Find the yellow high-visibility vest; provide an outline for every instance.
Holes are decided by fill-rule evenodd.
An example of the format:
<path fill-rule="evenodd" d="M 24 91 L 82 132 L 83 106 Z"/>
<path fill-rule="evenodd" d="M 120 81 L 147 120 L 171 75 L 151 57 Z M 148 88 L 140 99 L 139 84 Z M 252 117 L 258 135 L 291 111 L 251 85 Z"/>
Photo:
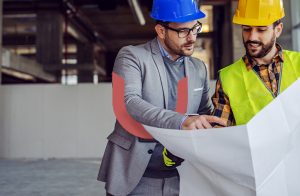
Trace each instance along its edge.
<path fill-rule="evenodd" d="M 257 113 L 273 100 L 275 96 L 272 91 L 267 88 L 257 73 L 253 70 L 248 70 L 243 60 L 241 59 L 236 62 L 220 70 L 220 79 L 224 92 L 229 98 L 231 108 L 237 125 L 246 124 Z M 279 82 L 278 94 L 282 92 L 300 77 L 300 54 L 299 52 L 283 50 L 283 56 L 284 62 L 281 66 L 281 73 L 280 77 Z"/>

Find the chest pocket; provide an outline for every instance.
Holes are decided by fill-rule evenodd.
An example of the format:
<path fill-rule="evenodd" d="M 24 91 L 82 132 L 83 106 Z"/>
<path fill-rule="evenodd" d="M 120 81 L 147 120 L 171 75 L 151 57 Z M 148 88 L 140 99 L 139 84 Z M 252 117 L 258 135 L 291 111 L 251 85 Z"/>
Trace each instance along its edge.
<path fill-rule="evenodd" d="M 201 61 L 195 60 L 194 58 L 190 58 L 191 61 L 189 65 L 189 69 L 187 71 L 189 79 L 190 84 L 189 85 L 189 94 L 188 113 L 197 113 L 198 110 L 201 103 L 203 94 L 205 89 L 204 87 L 206 87 L 204 85 L 206 81 L 206 77 L 207 73 L 206 68 L 203 62 Z"/>
<path fill-rule="evenodd" d="M 190 113 L 195 113 L 197 112 L 200 105 L 203 93 L 204 88 L 203 84 L 199 84 L 195 87 L 197 88 L 192 88 L 192 93 L 190 94 L 192 94 L 190 106 L 190 111 L 191 109 Z"/>

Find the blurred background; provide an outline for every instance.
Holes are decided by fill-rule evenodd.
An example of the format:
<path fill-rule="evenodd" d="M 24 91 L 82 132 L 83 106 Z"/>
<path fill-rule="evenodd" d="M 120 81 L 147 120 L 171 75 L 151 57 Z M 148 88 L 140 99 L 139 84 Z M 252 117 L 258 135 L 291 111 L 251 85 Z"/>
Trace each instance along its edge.
<path fill-rule="evenodd" d="M 115 58 L 119 49 L 126 45 L 133 45 L 143 43 L 155 37 L 154 27 L 155 23 L 149 16 L 153 0 L 0 0 L 0 34 L 2 38 L 0 42 L 0 164 L 0 195 L 105 195 L 103 184 L 95 182 L 96 177 L 108 134 L 112 131 L 115 117 L 112 110 L 111 97 L 111 75 Z M 198 0 L 201 9 L 207 17 L 199 21 L 203 22 L 203 32 L 198 36 L 194 56 L 204 60 L 208 68 L 212 92 L 219 69 L 231 63 L 241 57 L 244 53 L 244 48 L 242 43 L 240 27 L 232 24 L 232 18 L 237 2 L 232 0 Z M 284 24 L 284 31 L 279 40 L 284 49 L 300 51 L 300 0 L 284 0 L 285 13 Z"/>

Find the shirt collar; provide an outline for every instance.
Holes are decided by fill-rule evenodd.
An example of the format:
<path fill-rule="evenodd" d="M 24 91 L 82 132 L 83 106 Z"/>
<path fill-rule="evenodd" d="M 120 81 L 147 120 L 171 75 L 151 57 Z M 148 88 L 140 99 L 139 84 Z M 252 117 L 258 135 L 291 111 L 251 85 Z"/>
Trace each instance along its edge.
<path fill-rule="evenodd" d="M 157 38 L 157 42 L 162 56 L 167 58 L 171 60 L 172 61 L 174 61 L 167 51 L 165 50 L 158 39 Z M 179 62 L 182 63 L 184 59 L 184 56 L 182 56 L 178 58 L 175 62 Z"/>
<path fill-rule="evenodd" d="M 252 68 L 255 66 L 260 66 L 256 61 L 246 54 L 242 57 L 244 62 L 245 62 L 247 69 L 248 70 L 254 69 Z M 278 44 L 276 42 L 277 53 L 275 55 L 272 59 L 272 63 L 275 62 L 282 62 L 284 61 L 283 56 L 282 47 Z"/>

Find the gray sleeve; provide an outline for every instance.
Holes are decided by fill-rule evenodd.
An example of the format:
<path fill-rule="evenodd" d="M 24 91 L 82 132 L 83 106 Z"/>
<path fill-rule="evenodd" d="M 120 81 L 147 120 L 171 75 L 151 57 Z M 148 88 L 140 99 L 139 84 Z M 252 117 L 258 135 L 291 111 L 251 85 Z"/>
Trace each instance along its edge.
<path fill-rule="evenodd" d="M 137 121 L 143 124 L 163 128 L 176 129 L 180 128 L 181 120 L 184 116 L 176 112 L 164 109 L 153 105 L 142 98 L 142 93 L 143 69 L 140 63 L 139 59 L 140 58 L 136 56 L 137 52 L 137 48 L 133 46 L 129 46 L 121 49 L 116 59 L 114 67 L 114 72 L 121 76 L 125 82 L 125 103 L 128 113 Z M 142 53 L 138 50 L 138 54 Z M 153 92 L 153 96 L 155 96 L 155 92 Z"/>
<path fill-rule="evenodd" d="M 201 115 L 204 114 L 208 114 L 208 115 L 212 114 L 213 108 L 213 106 L 209 92 L 210 90 L 208 78 L 207 73 L 206 65 L 203 63 L 202 62 L 203 70 L 204 72 L 205 70 L 205 79 L 203 92 L 200 105 L 199 106 L 197 113 Z"/>

